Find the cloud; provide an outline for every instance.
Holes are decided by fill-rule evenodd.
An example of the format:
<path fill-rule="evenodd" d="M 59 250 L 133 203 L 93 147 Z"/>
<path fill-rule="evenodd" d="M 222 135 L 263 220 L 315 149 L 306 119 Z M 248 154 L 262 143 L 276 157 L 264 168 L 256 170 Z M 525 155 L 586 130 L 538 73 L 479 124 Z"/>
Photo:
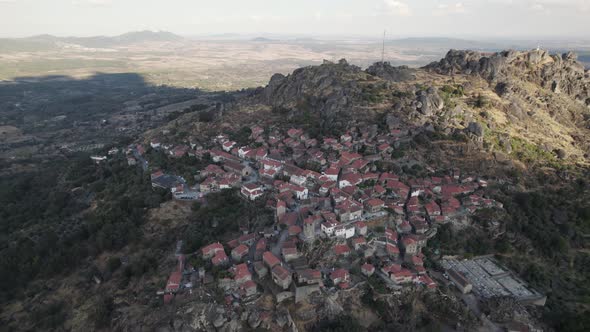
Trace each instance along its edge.
<path fill-rule="evenodd" d="M 383 0 L 381 11 L 384 15 L 385 14 L 400 16 L 411 16 L 412 13 L 409 5 L 404 2 L 396 0 Z"/>
<path fill-rule="evenodd" d="M 530 6 L 530 9 L 537 12 L 545 12 L 546 10 L 545 6 L 544 5 L 539 3 L 535 3 Z"/>
<path fill-rule="evenodd" d="M 112 5 L 114 1 L 112 0 L 72 0 L 72 4 L 77 5 L 81 5 L 100 6 L 108 6 Z"/>
<path fill-rule="evenodd" d="M 568 11 L 572 10 L 579 11 L 590 11 L 590 0 L 485 0 L 489 3 L 502 5 L 515 6 L 534 12 L 543 12 L 548 13 L 557 10 L 564 10 Z"/>
<path fill-rule="evenodd" d="M 435 15 L 439 16 L 443 16 L 457 14 L 461 14 L 466 13 L 467 10 L 462 2 L 456 2 L 458 3 L 450 4 L 439 4 L 434 12 Z"/>

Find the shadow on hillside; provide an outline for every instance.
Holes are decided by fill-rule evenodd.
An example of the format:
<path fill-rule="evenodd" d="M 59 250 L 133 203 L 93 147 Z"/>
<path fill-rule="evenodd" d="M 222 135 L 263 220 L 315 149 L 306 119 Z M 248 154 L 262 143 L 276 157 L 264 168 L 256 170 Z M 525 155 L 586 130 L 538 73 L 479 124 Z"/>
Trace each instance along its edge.
<path fill-rule="evenodd" d="M 79 120 L 87 116 L 118 111 L 132 104 L 143 106 L 154 106 L 187 100 L 201 94 L 201 91 L 194 89 L 187 89 L 164 86 L 155 86 L 148 84 L 142 76 L 136 73 L 108 74 L 99 73 L 90 77 L 79 79 L 67 76 L 18 77 L 10 81 L 0 82 L 0 112 L 3 122 L 9 122 L 11 116 L 35 116 L 42 119 L 63 115 Z"/>
<path fill-rule="evenodd" d="M 36 121 L 46 120 L 59 116 L 66 116 L 69 121 L 86 121 L 115 112 L 126 110 L 133 110 L 137 112 L 192 99 L 203 94 L 200 90 L 165 86 L 155 86 L 147 83 L 141 75 L 134 73 L 126 73 L 114 74 L 98 73 L 90 77 L 78 79 L 73 77 L 64 76 L 19 77 L 9 81 L 0 82 L 0 123 L 11 125 L 21 125 L 29 119 Z"/>

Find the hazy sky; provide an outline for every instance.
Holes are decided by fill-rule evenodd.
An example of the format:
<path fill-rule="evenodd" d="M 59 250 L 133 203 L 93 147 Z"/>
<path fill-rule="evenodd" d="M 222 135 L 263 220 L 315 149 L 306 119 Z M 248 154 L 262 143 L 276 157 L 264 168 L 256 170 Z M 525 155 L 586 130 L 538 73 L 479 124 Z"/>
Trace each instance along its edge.
<path fill-rule="evenodd" d="M 0 36 L 23 36 L 46 33 L 60 35 L 112 35 L 142 29 L 165 30 L 185 35 L 229 33 L 261 33 L 327 35 L 352 35 L 379 36 L 385 28 L 391 36 L 508 37 L 590 37 L 590 0 L 353 0 L 0 0 Z"/>

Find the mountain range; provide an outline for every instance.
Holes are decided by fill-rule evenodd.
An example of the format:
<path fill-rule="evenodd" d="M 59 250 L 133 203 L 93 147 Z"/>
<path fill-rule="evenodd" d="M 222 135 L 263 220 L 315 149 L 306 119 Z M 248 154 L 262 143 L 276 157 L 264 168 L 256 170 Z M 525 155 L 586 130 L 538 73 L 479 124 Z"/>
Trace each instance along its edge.
<path fill-rule="evenodd" d="M 68 37 L 59 37 L 47 34 L 34 36 L 23 38 L 16 38 L 12 39 L 8 38 L 0 39 L 0 52 L 13 51 L 11 52 L 26 51 L 39 51 L 60 49 L 60 44 L 73 44 L 88 48 L 107 48 L 118 47 L 141 43 L 152 42 L 183 42 L 185 38 L 170 32 L 145 30 L 143 31 L 131 32 L 115 36 Z"/>

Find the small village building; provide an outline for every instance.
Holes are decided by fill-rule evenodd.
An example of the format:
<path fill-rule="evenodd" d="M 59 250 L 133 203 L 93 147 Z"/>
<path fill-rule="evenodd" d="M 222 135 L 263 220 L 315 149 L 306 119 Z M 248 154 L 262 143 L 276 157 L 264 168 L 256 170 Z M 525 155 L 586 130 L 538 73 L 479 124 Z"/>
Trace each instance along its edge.
<path fill-rule="evenodd" d="M 473 287 L 472 285 L 462 272 L 459 271 L 454 269 L 450 269 L 446 271 L 449 278 L 461 292 L 465 294 L 471 292 Z"/>
<path fill-rule="evenodd" d="M 219 252 L 223 252 L 224 248 L 222 244 L 218 243 L 214 243 L 202 248 L 202 254 L 204 259 L 209 259 L 213 257 Z"/>
<path fill-rule="evenodd" d="M 263 195 L 263 188 L 260 184 L 252 183 L 248 183 L 241 186 L 241 194 L 243 195 L 250 200 L 255 200 Z"/>
<path fill-rule="evenodd" d="M 334 285 L 337 285 L 344 282 L 349 282 L 350 278 L 349 271 L 345 269 L 339 268 L 341 269 L 336 269 L 331 272 L 330 275 L 330 279 Z"/>
<path fill-rule="evenodd" d="M 182 273 L 179 271 L 174 271 L 170 275 L 166 285 L 165 292 L 169 294 L 172 293 L 172 294 L 177 292 L 180 288 L 182 277 Z"/>
<path fill-rule="evenodd" d="M 338 185 L 340 189 L 350 186 L 354 186 L 358 185 L 362 183 L 362 176 L 356 173 L 350 173 L 340 176 L 340 180 L 338 181 Z"/>
<path fill-rule="evenodd" d="M 241 284 L 247 281 L 253 280 L 252 279 L 252 277 L 248 267 L 245 263 L 240 264 L 235 266 L 231 269 L 234 276 L 234 280 L 237 284 Z"/>
<path fill-rule="evenodd" d="M 358 250 L 363 247 L 366 243 L 366 239 L 362 236 L 360 236 L 353 239 L 352 238 L 352 242 L 354 250 Z"/>
<path fill-rule="evenodd" d="M 367 226 L 364 222 L 360 221 L 355 223 L 355 230 L 356 234 L 358 234 L 364 236 L 367 234 Z"/>
<path fill-rule="evenodd" d="M 234 148 L 237 143 L 233 141 L 227 141 L 222 144 L 222 148 L 225 152 L 229 152 Z"/>
<path fill-rule="evenodd" d="M 265 265 L 272 269 L 274 266 L 282 264 L 281 263 L 281 262 L 272 252 L 268 251 L 265 251 L 263 255 L 263 261 Z"/>
<path fill-rule="evenodd" d="M 376 213 L 381 211 L 385 206 L 385 202 L 380 199 L 376 198 L 372 198 L 365 202 L 365 206 L 366 212 L 371 213 Z"/>
<path fill-rule="evenodd" d="M 401 284 L 408 283 L 412 282 L 414 276 L 412 272 L 410 270 L 403 268 L 401 268 L 401 269 L 397 271 L 393 271 L 391 274 L 391 279 L 398 284 Z"/>
<path fill-rule="evenodd" d="M 241 236 L 238 238 L 238 242 L 245 245 L 250 246 L 254 245 L 256 242 L 256 234 L 254 233 L 248 233 L 250 234 L 245 234 Z"/>
<path fill-rule="evenodd" d="M 345 244 L 341 244 L 339 245 L 335 245 L 333 248 L 334 254 L 338 256 L 342 256 L 346 257 L 346 256 L 350 255 L 351 249 Z"/>
<path fill-rule="evenodd" d="M 387 254 L 391 256 L 395 257 L 399 256 L 400 252 L 398 247 L 395 244 L 387 242 L 385 247 Z"/>
<path fill-rule="evenodd" d="M 297 249 L 296 248 L 292 248 L 286 247 L 287 248 L 282 248 L 281 253 L 283 257 L 283 259 L 287 262 L 297 259 L 301 256 Z"/>
<path fill-rule="evenodd" d="M 407 255 L 416 255 L 418 252 L 418 246 L 417 241 L 410 237 L 406 236 L 402 238 L 402 243 L 404 248 Z"/>
<path fill-rule="evenodd" d="M 375 271 L 375 267 L 371 264 L 366 263 L 361 266 L 361 273 L 366 276 L 368 277 L 372 276 Z"/>
<path fill-rule="evenodd" d="M 295 236 L 299 235 L 302 231 L 301 227 L 297 225 L 292 225 L 294 226 L 289 226 L 288 231 L 289 236 Z"/>
<path fill-rule="evenodd" d="M 223 251 L 218 251 L 212 259 L 212 261 L 211 261 L 214 266 L 219 266 L 226 265 L 228 262 L 229 264 L 229 259 L 225 252 Z"/>
<path fill-rule="evenodd" d="M 353 225 L 338 225 L 335 229 L 334 234 L 336 237 L 341 238 L 348 239 L 354 237 L 355 233 L 355 229 Z"/>
<path fill-rule="evenodd" d="M 312 269 L 304 269 L 306 270 L 298 271 L 297 274 L 297 281 L 301 284 L 316 284 L 321 283 L 321 271 Z"/>
<path fill-rule="evenodd" d="M 239 162 L 229 160 L 224 163 L 223 167 L 226 171 L 235 173 L 236 174 L 243 177 L 247 177 L 249 176 L 254 172 L 252 168 L 249 166 Z"/>
<path fill-rule="evenodd" d="M 240 261 L 245 257 L 248 255 L 249 250 L 248 246 L 242 244 L 232 250 L 231 255 L 232 255 L 232 259 L 236 261 Z"/>
<path fill-rule="evenodd" d="M 430 289 L 434 289 L 438 286 L 437 285 L 428 275 L 421 275 L 418 280 L 419 280 L 419 283 L 425 286 Z"/>
<path fill-rule="evenodd" d="M 251 280 L 249 280 L 245 282 L 240 286 L 240 293 L 241 297 L 246 298 L 250 297 L 257 294 L 257 286 L 255 282 Z"/>
<path fill-rule="evenodd" d="M 272 268 L 272 278 L 274 282 L 284 290 L 288 289 L 292 281 L 292 276 L 290 272 L 286 269 L 279 265 L 277 265 Z"/>
<path fill-rule="evenodd" d="M 332 236 L 334 233 L 336 228 L 339 224 L 337 221 L 329 220 L 321 224 L 321 231 L 328 236 Z"/>

